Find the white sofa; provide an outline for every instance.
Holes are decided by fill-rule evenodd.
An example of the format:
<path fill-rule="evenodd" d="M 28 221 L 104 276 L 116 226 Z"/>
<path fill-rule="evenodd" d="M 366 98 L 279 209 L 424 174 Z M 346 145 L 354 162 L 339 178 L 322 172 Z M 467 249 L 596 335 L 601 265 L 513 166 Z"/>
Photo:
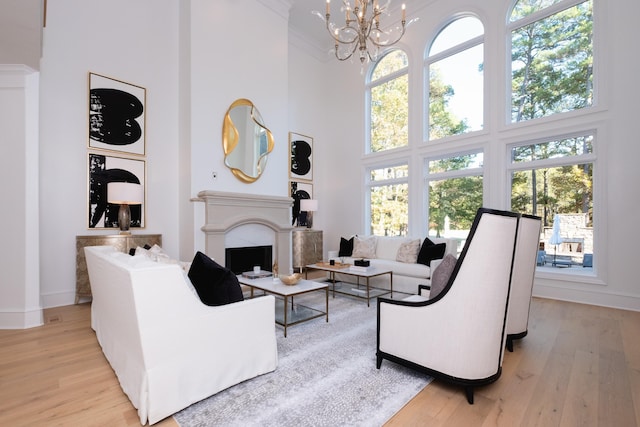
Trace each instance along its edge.
<path fill-rule="evenodd" d="M 367 257 L 371 266 L 391 269 L 393 273 L 393 290 L 409 294 L 418 294 L 418 284 L 430 285 L 431 272 L 441 260 L 434 260 L 431 266 L 418 263 L 409 263 L 396 261 L 398 250 L 402 244 L 418 239 L 407 237 L 375 236 L 376 242 L 376 248 L 375 257 Z M 449 238 L 429 238 L 434 244 L 445 243 L 446 247 L 445 254 L 450 253 L 457 256 L 457 240 Z M 379 288 L 389 289 L 389 279 L 388 275 L 374 277 L 370 279 L 370 285 Z M 338 257 L 339 251 L 333 250 L 328 252 L 328 258 L 342 262 L 352 264 L 356 258 L 350 257 Z M 335 279 L 345 282 L 356 283 L 357 277 L 337 273 Z M 421 245 L 424 239 L 419 239 Z M 364 236 L 368 238 L 373 236 Z"/>
<path fill-rule="evenodd" d="M 183 269 L 179 265 L 155 262 L 144 256 L 130 256 L 108 246 L 85 247 L 85 252 L 93 298 L 91 310 L 91 325 L 106 357 L 116 374 L 123 390 L 137 409 L 141 424 L 153 424 L 192 404 L 238 383 L 276 369 L 277 359 L 274 300 L 273 296 L 265 296 L 221 306 L 207 306 L 200 301 Z"/>

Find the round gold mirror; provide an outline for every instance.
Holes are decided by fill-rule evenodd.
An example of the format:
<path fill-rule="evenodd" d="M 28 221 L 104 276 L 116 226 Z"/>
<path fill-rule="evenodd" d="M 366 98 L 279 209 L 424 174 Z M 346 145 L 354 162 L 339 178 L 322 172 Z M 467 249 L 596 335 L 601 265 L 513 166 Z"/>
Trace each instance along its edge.
<path fill-rule="evenodd" d="M 231 104 L 224 117 L 223 126 L 223 146 L 225 157 L 225 164 L 237 178 L 244 182 L 249 183 L 256 181 L 264 171 L 267 161 L 267 155 L 272 151 L 274 144 L 273 134 L 264 125 L 260 113 L 249 99 L 238 99 Z"/>

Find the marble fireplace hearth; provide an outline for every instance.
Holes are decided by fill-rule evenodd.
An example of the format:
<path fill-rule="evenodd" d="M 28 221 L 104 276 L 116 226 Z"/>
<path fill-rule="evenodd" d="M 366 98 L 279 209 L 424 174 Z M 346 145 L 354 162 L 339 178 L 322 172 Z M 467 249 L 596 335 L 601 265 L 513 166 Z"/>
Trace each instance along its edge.
<path fill-rule="evenodd" d="M 225 251 L 226 247 L 225 238 L 232 230 L 244 229 L 246 225 L 258 225 L 266 227 L 273 231 L 273 257 L 278 263 L 280 272 L 288 272 L 291 268 L 291 232 L 293 228 L 290 223 L 293 200 L 289 197 L 274 196 L 224 192 L 206 190 L 198 193 L 198 198 L 205 203 L 205 223 L 201 228 L 205 235 L 205 252 L 220 264 L 225 265 Z"/>

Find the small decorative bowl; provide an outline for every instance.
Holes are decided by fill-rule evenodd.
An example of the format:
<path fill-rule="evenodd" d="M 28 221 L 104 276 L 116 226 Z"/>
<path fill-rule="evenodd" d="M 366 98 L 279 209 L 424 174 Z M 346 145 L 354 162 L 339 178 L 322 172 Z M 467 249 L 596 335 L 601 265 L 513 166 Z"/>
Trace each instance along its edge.
<path fill-rule="evenodd" d="M 298 283 L 302 276 L 300 273 L 295 273 L 291 275 L 282 275 L 279 277 L 282 282 L 286 285 L 294 285 Z"/>

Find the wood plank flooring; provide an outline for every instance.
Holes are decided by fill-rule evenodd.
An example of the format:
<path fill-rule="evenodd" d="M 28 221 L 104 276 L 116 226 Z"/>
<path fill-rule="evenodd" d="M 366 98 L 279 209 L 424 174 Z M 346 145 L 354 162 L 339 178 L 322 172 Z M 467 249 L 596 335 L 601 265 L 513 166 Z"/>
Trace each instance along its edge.
<path fill-rule="evenodd" d="M 388 422 L 386 426 L 633 426 L 640 425 L 640 313 L 543 299 L 533 299 L 528 337 L 515 342 L 514 353 L 505 352 L 502 376 L 496 383 L 476 390 L 474 405 L 468 405 L 462 389 L 434 380 Z M 0 330 L 0 426 L 140 426 L 137 412 L 121 389 L 116 377 L 102 353 L 90 325 L 90 307 L 88 303 L 45 310 L 45 326 L 25 330 Z M 171 417 L 157 424 L 162 427 L 177 425 Z"/>

